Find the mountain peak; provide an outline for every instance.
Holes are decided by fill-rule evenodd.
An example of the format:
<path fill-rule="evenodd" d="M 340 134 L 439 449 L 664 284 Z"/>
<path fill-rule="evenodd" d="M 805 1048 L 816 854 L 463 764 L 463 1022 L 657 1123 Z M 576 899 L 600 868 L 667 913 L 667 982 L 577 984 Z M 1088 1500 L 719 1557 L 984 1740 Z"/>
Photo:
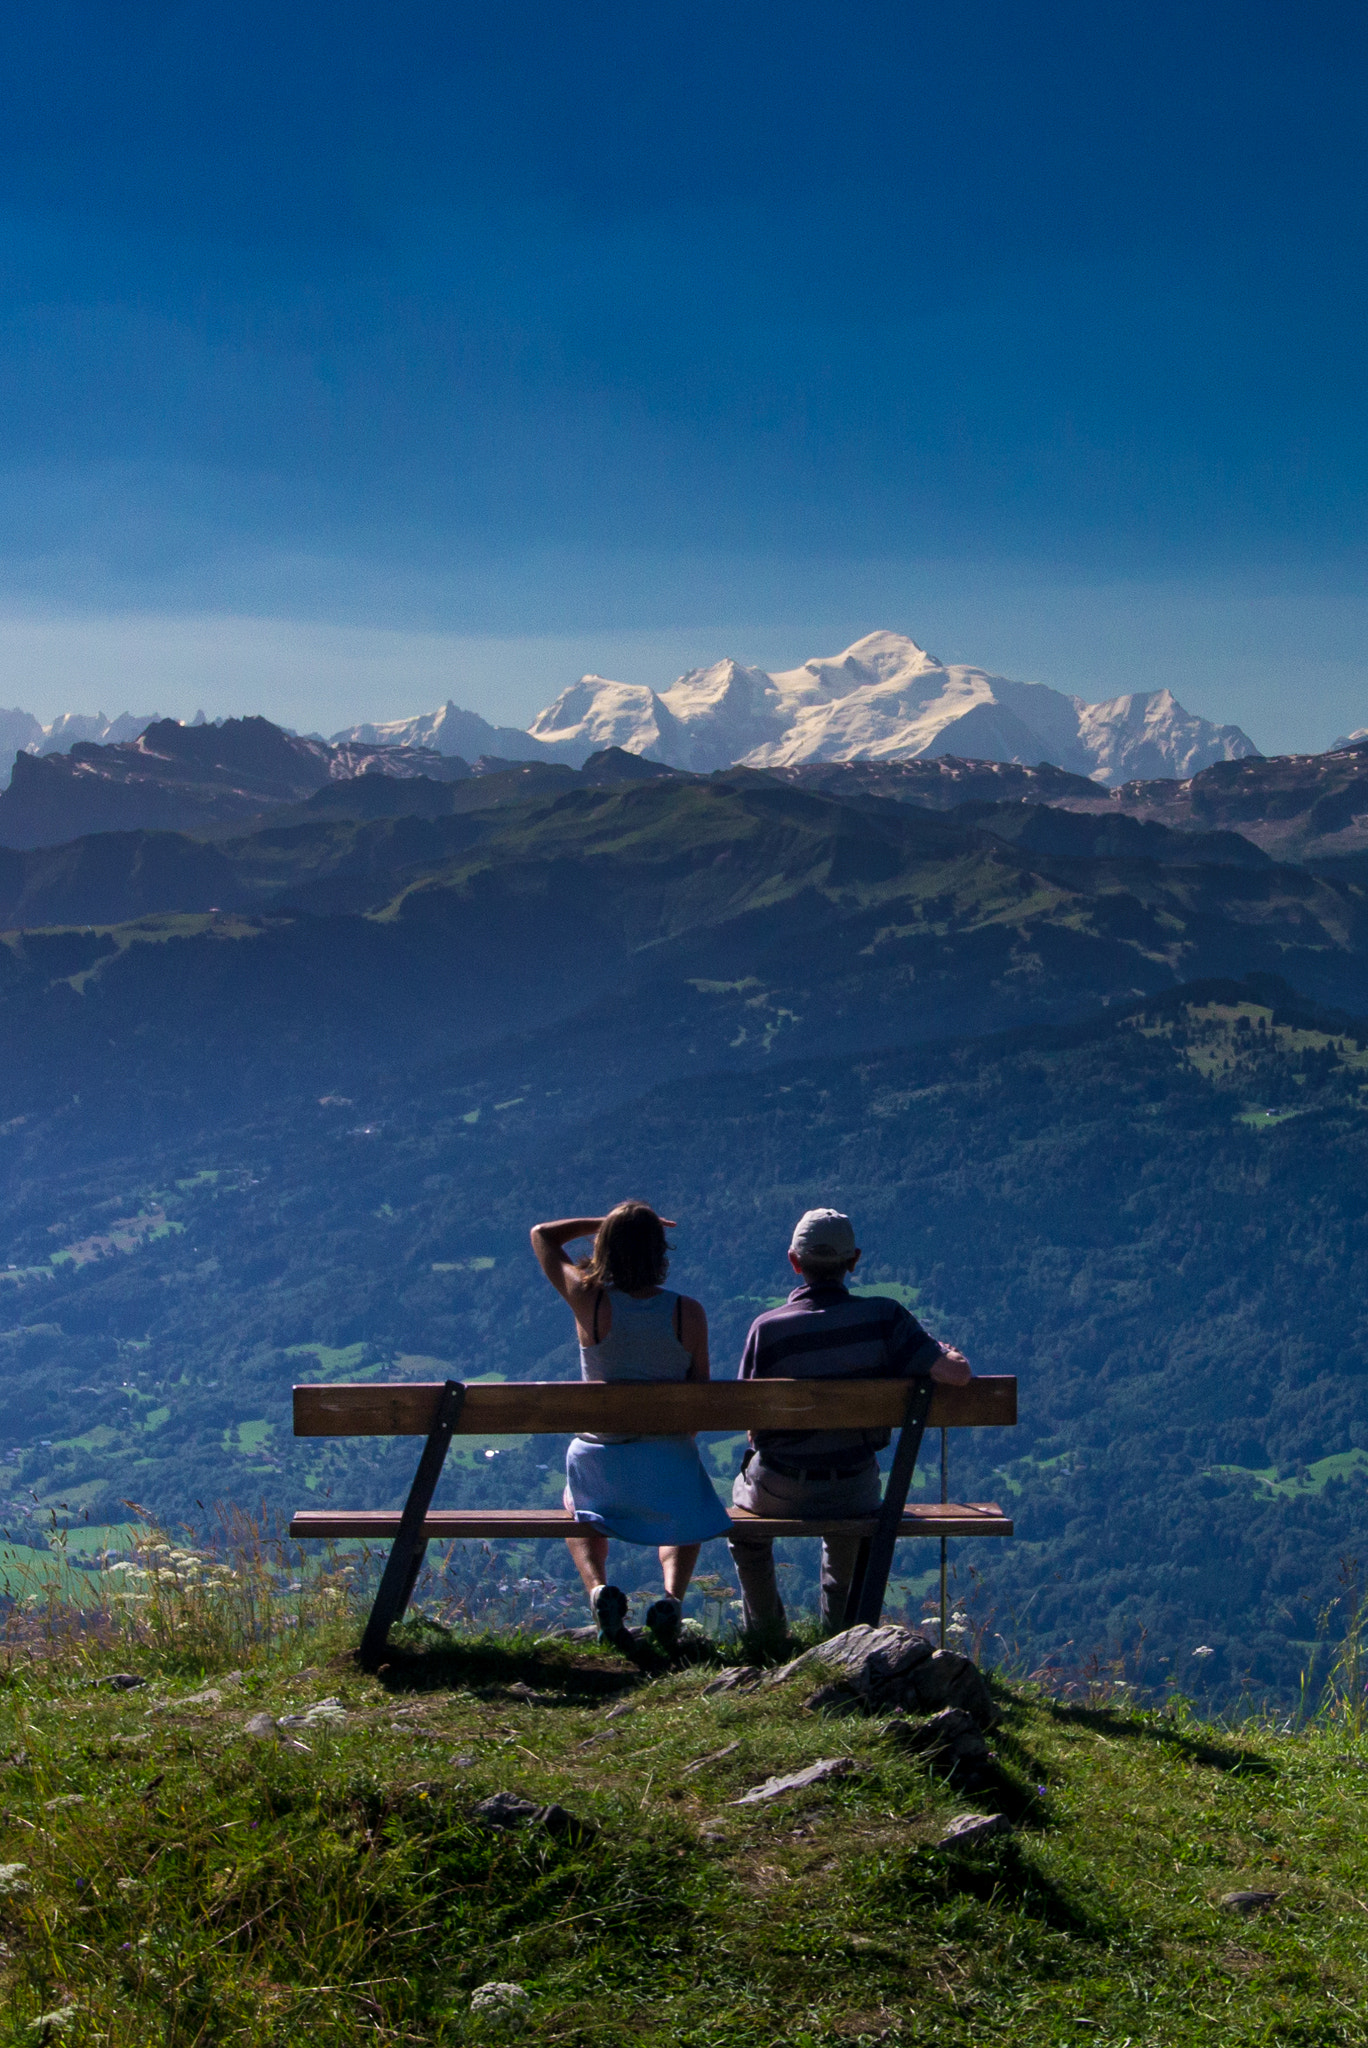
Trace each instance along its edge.
<path fill-rule="evenodd" d="M 899 671 L 904 673 L 944 667 L 940 661 L 908 636 L 884 628 L 863 636 L 852 644 L 837 660 L 852 660 L 879 673 Z"/>

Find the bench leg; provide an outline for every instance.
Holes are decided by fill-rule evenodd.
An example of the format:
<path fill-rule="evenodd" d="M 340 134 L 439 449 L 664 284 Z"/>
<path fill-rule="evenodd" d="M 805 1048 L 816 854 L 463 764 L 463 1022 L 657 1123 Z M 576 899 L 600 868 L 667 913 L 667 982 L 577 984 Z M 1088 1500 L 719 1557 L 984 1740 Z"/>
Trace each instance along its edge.
<path fill-rule="evenodd" d="M 375 1671 L 384 1659 L 390 1629 L 401 1619 L 411 1598 L 426 1549 L 423 1527 L 464 1401 L 464 1383 L 448 1380 L 445 1385 L 434 1427 L 429 1435 L 412 1484 L 360 1645 L 359 1659 L 364 1669 Z"/>
<path fill-rule="evenodd" d="M 873 1536 L 863 1542 L 847 1603 L 845 1626 L 860 1624 L 878 1625 L 892 1560 L 934 1390 L 929 1376 L 911 1382 L 903 1421 Z"/>

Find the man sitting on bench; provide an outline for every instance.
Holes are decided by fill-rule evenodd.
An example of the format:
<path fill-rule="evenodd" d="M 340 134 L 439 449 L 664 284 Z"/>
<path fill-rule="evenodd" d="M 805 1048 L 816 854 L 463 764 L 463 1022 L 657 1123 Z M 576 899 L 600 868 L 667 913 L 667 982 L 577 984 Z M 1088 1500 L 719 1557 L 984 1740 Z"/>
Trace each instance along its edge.
<path fill-rule="evenodd" d="M 936 1342 L 895 1298 L 851 1296 L 846 1283 L 860 1256 L 850 1218 L 837 1210 L 821 1208 L 806 1212 L 795 1227 L 788 1256 L 799 1284 L 783 1306 L 758 1316 L 749 1332 L 738 1377 L 873 1379 L 928 1375 L 943 1384 L 964 1385 L 973 1375 L 962 1352 Z M 890 1442 L 889 1431 L 849 1429 L 820 1431 L 754 1430 L 733 1490 L 733 1506 L 761 1515 L 810 1519 L 854 1517 L 878 1512 L 881 1483 L 875 1454 Z M 773 1540 L 734 1529 L 728 1540 L 742 1592 L 745 1629 L 768 1636 L 781 1632 L 786 1619 L 773 1564 Z M 844 1627 L 846 1604 L 860 1549 L 859 1537 L 829 1537 L 823 1541 L 820 1601 L 821 1622 L 828 1631 Z"/>

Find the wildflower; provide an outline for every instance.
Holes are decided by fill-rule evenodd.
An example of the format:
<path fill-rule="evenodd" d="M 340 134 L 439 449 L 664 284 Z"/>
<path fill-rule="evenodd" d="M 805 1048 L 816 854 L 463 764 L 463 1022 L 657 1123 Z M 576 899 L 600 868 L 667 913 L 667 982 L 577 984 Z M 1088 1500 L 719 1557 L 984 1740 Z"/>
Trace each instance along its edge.
<path fill-rule="evenodd" d="M 1193 1649 L 1191 1653 L 1193 1657 L 1204 1658 L 1209 1657 L 1215 1653 L 1214 1649 L 1210 1646 L 1206 1645 L 1199 1645 Z"/>

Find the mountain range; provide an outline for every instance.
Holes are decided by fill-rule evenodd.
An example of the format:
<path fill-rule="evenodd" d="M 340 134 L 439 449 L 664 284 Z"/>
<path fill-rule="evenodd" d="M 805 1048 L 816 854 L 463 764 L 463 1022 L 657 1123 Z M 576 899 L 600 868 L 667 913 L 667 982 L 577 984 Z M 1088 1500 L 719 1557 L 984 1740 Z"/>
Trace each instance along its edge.
<path fill-rule="evenodd" d="M 273 817 L 279 826 L 328 814 L 356 818 L 445 817 L 571 791 L 584 778 L 593 786 L 633 779 L 696 775 L 615 746 L 591 755 L 580 770 L 550 758 L 516 761 L 481 756 L 473 765 L 429 747 L 345 740 L 332 743 L 288 733 L 261 718 L 189 726 L 157 721 L 136 739 L 102 747 L 83 741 L 64 753 L 18 756 L 9 788 L 0 792 L 0 848 L 32 850 L 90 841 L 89 869 L 119 862 L 103 836 L 168 831 L 219 837 Z M 1184 780 L 1133 781 L 1114 788 L 1055 766 L 936 756 L 801 763 L 744 771 L 843 799 L 891 801 L 940 812 L 974 804 L 998 809 L 995 832 L 1097 850 L 1100 825 L 1112 820 L 1109 843 L 1118 851 L 1139 851 L 1136 824 L 1179 834 L 1194 859 L 1193 835 L 1226 834 L 1226 861 L 1237 859 L 1229 835 L 1280 859 L 1313 862 L 1368 853 L 1368 745 L 1360 742 L 1326 754 L 1221 761 Z M 157 862 L 168 886 L 203 862 Z M 1032 812 L 1032 819 L 1005 817 L 1010 806 Z"/>
<path fill-rule="evenodd" d="M 1255 744 L 1236 726 L 1218 726 L 1185 711 L 1167 688 L 1092 704 L 1037 683 L 1020 683 L 962 664 L 943 664 L 904 635 L 876 631 L 834 657 L 813 659 L 792 670 L 772 673 L 727 659 L 685 674 L 663 692 L 594 675 L 583 677 L 534 718 L 527 734 L 491 726 L 449 703 L 442 711 L 385 725 L 358 725 L 334 736 L 337 740 L 435 745 L 471 757 L 481 753 L 528 759 L 544 748 L 577 765 L 591 753 L 614 745 L 699 773 L 739 764 L 761 767 L 861 758 L 958 756 L 1032 763 L 1046 761 L 1110 785 L 1138 777 L 1189 776 L 1214 762 L 1255 755 Z"/>
<path fill-rule="evenodd" d="M 766 767 L 861 758 L 927 758 L 942 755 L 1032 763 L 1045 761 L 1110 786 L 1134 779 L 1190 776 L 1214 762 L 1255 756 L 1259 750 L 1237 726 L 1219 726 L 1186 711 L 1167 688 L 1093 704 L 1037 683 L 1019 683 L 964 664 L 943 664 L 904 635 L 876 631 L 834 657 L 815 658 L 792 670 L 772 673 L 725 659 L 682 676 L 664 692 L 587 674 L 538 714 L 528 729 L 496 725 L 450 701 L 436 711 L 388 722 L 355 724 L 333 735 L 333 743 L 350 747 L 417 746 L 452 758 L 559 761 L 575 766 L 609 746 L 644 754 L 680 769 L 707 772 L 738 764 Z M 82 740 L 104 745 L 135 740 L 154 718 L 64 715 L 45 727 L 25 711 L 0 712 L 0 773 L 20 754 L 51 754 Z"/>
<path fill-rule="evenodd" d="M 278 806 L 303 801 L 332 782 L 368 777 L 445 781 L 471 773 L 465 764 L 427 749 L 399 746 L 334 745 L 289 734 L 261 717 L 185 726 L 171 719 L 153 722 L 135 738 L 107 745 L 79 741 L 67 751 L 17 755 L 8 788 L 0 793 L 0 844 L 19 848 L 55 844 L 86 834 L 136 829 L 193 831 L 251 818 Z"/>

